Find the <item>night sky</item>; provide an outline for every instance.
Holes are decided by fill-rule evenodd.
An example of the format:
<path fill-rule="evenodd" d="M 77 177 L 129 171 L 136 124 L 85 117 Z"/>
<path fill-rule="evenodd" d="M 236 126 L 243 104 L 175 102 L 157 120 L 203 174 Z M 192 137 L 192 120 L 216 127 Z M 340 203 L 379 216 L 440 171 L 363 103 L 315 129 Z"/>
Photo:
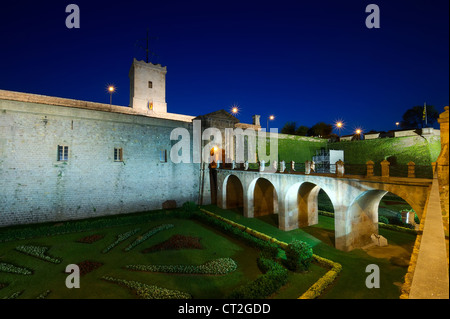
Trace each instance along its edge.
<path fill-rule="evenodd" d="M 395 129 L 395 123 L 409 107 L 426 104 L 435 106 L 440 113 L 449 102 L 449 0 L 419 1 L 381 0 L 309 1 L 152 1 L 1 1 L 0 10 L 0 89 L 100 102 L 109 104 L 108 84 L 115 84 L 117 91 L 113 96 L 113 104 L 129 106 L 129 71 L 133 58 L 145 60 L 145 52 L 135 44 L 146 37 L 146 29 L 150 29 L 150 50 L 156 54 L 150 61 L 167 66 L 166 98 L 169 112 L 200 116 L 220 109 L 230 110 L 235 103 L 241 109 L 238 117 L 242 122 L 251 123 L 253 114 L 260 114 L 263 127 L 270 113 L 276 117 L 269 126 L 281 128 L 287 121 L 294 121 L 299 125 L 311 126 L 318 122 L 332 123 L 342 119 L 347 127 L 340 133 L 349 134 L 359 126 L 365 131 Z M 381 29 L 367 29 L 365 7 L 371 3 L 378 4 L 381 14 Z M 65 24 L 66 16 L 65 7 L 71 3 L 77 4 L 81 12 L 80 29 L 68 29 Z"/>

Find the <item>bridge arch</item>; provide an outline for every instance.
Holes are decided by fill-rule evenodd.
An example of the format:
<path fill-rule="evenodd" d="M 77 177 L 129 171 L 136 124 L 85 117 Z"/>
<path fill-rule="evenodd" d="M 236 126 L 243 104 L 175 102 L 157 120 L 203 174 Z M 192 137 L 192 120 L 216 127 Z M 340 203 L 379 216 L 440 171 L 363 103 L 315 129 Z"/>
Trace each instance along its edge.
<path fill-rule="evenodd" d="M 224 207 L 227 209 L 235 209 L 241 211 L 241 207 L 243 210 L 244 204 L 244 190 L 243 185 L 240 179 L 235 175 L 228 175 L 224 180 L 222 189 L 223 191 Z"/>
<path fill-rule="evenodd" d="M 299 182 L 290 186 L 285 195 L 285 215 L 289 220 L 289 224 L 291 224 L 291 228 L 294 226 L 293 223 L 297 222 L 297 227 L 301 227 L 318 224 L 318 195 L 321 188 L 316 184 L 309 182 Z"/>
<path fill-rule="evenodd" d="M 346 226 L 347 240 L 346 245 L 348 250 L 362 247 L 368 244 L 372 243 L 371 234 L 378 234 L 378 208 L 381 200 L 388 191 L 382 190 L 369 190 L 362 193 L 357 197 L 353 201 L 348 207 L 346 215 Z"/>
<path fill-rule="evenodd" d="M 262 216 L 270 214 L 278 214 L 278 194 L 276 189 L 272 182 L 267 179 L 262 177 L 258 177 L 250 182 L 247 193 L 248 217 L 255 217 Z"/>

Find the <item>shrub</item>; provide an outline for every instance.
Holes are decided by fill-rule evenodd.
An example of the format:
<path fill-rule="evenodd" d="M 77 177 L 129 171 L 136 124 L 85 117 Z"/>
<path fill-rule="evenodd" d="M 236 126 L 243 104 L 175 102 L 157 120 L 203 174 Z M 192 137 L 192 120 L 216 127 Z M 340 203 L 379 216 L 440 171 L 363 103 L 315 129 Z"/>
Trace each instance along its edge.
<path fill-rule="evenodd" d="M 24 267 L 18 266 L 8 263 L 0 262 L 0 272 L 4 272 L 17 274 L 26 275 L 32 275 L 33 271 L 29 269 Z"/>
<path fill-rule="evenodd" d="M 61 263 L 61 259 L 53 257 L 45 253 L 49 250 L 49 247 L 40 246 L 26 245 L 22 245 L 15 248 L 18 251 L 23 253 L 40 259 L 46 261 L 57 264 Z"/>
<path fill-rule="evenodd" d="M 196 211 L 198 209 L 198 205 L 191 201 L 187 201 L 189 202 L 185 202 L 182 206 L 182 210 L 185 212 L 190 213 Z"/>
<path fill-rule="evenodd" d="M 39 295 L 36 299 L 46 299 L 47 297 L 51 292 L 51 290 L 47 290 L 45 291 Z"/>
<path fill-rule="evenodd" d="M 389 224 L 389 221 L 387 217 L 383 216 L 379 216 L 379 217 L 378 221 L 385 224 Z"/>
<path fill-rule="evenodd" d="M 132 249 L 136 246 L 140 244 L 152 236 L 161 231 L 172 228 L 175 226 L 172 224 L 163 224 L 154 228 L 153 228 L 141 236 L 138 237 L 135 241 L 125 248 L 125 251 L 128 251 Z"/>
<path fill-rule="evenodd" d="M 102 253 L 106 253 L 119 244 L 123 241 L 127 239 L 137 233 L 140 229 L 141 228 L 136 228 L 136 229 L 120 234 L 117 236 L 117 240 L 106 247 L 102 252 Z"/>
<path fill-rule="evenodd" d="M 238 288 L 231 293 L 228 298 L 235 299 L 262 299 L 267 297 L 279 290 L 282 286 L 286 284 L 288 279 L 288 271 L 281 265 L 272 259 L 267 258 L 266 259 L 262 253 L 258 259 L 258 266 L 264 274 L 260 276 L 255 280 L 245 285 Z"/>
<path fill-rule="evenodd" d="M 237 265 L 233 259 L 229 258 L 219 258 L 206 263 L 201 265 L 127 265 L 125 268 L 133 270 L 142 271 L 158 272 L 173 273 L 194 274 L 213 275 L 223 275 L 236 270 Z"/>
<path fill-rule="evenodd" d="M 396 214 L 395 216 L 388 217 L 389 223 L 390 224 L 392 225 L 403 226 L 404 224 L 402 220 L 402 218 L 400 214 Z"/>
<path fill-rule="evenodd" d="M 243 229 L 224 220 L 220 219 L 220 217 L 215 217 L 202 213 L 196 213 L 192 216 L 203 222 L 219 229 L 236 238 L 244 241 L 248 245 L 255 248 L 259 249 L 267 254 L 267 256 L 276 257 L 278 253 L 279 247 L 276 243 L 267 241 L 254 236 L 246 231 L 246 227 Z"/>
<path fill-rule="evenodd" d="M 142 299 L 190 299 L 192 298 L 190 294 L 176 290 L 171 290 L 164 288 L 152 285 L 148 285 L 140 282 L 121 279 L 116 278 L 107 276 L 102 277 L 102 279 L 108 281 L 113 282 L 126 287 L 135 291 L 138 296 Z"/>
<path fill-rule="evenodd" d="M 286 250 L 286 258 L 287 256 L 286 264 L 287 268 L 293 271 L 304 271 L 308 270 L 313 257 L 313 251 L 310 245 L 302 241 L 298 240 L 293 240 L 288 246 Z"/>

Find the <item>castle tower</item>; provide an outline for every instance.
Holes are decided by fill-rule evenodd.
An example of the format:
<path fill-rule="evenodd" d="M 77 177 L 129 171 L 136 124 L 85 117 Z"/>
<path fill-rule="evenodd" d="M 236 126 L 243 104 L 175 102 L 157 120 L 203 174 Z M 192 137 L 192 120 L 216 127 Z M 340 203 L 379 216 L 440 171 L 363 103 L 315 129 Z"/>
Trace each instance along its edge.
<path fill-rule="evenodd" d="M 157 64 L 148 63 L 134 59 L 129 73 L 130 83 L 130 107 L 142 113 L 167 113 L 167 106 L 165 96 L 165 87 L 167 68 Z"/>

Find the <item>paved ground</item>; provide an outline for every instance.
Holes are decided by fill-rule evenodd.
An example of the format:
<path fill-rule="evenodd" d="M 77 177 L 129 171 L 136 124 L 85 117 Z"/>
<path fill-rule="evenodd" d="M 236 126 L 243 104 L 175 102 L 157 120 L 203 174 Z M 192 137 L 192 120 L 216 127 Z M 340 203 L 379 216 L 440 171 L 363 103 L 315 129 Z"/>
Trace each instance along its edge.
<path fill-rule="evenodd" d="M 434 179 L 428 204 L 423 233 L 416 266 L 411 286 L 409 297 L 411 299 L 449 299 L 449 271 L 448 267 L 447 250 L 442 219 L 438 182 L 437 179 Z"/>

